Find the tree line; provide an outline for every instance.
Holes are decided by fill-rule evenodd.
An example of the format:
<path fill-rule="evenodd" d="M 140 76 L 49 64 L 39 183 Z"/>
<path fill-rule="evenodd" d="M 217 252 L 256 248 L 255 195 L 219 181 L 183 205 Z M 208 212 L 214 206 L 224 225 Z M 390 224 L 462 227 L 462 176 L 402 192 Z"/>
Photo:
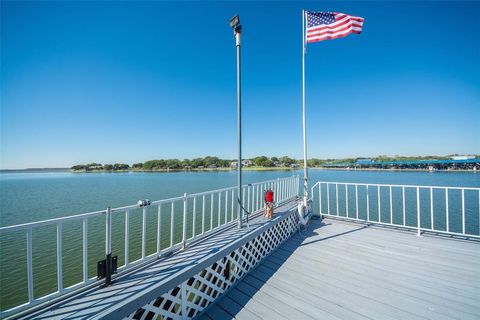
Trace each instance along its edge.
<path fill-rule="evenodd" d="M 177 159 L 169 159 L 151 160 L 141 163 L 135 163 L 131 165 L 122 163 L 108 164 L 93 163 L 76 165 L 70 168 L 76 171 L 116 171 L 137 170 L 142 171 L 171 170 L 207 169 L 236 167 L 236 160 L 226 159 L 222 159 L 212 156 L 207 156 L 203 158 L 185 159 L 181 160 Z M 250 159 L 245 159 L 242 161 L 244 166 L 265 167 L 299 167 L 303 166 L 303 160 L 293 159 L 287 156 L 277 157 L 258 156 Z M 450 159 L 453 155 L 443 156 L 391 156 L 380 155 L 380 156 L 368 158 L 375 162 L 426 160 L 435 159 L 439 160 Z M 363 157 L 357 157 L 355 158 L 329 159 L 324 159 L 312 158 L 307 161 L 308 167 L 321 167 L 325 165 L 348 163 L 355 163 L 360 159 L 366 159 Z"/>
<path fill-rule="evenodd" d="M 226 159 L 222 159 L 212 156 L 207 156 L 203 158 L 185 159 L 181 160 L 177 159 L 167 159 L 151 160 L 141 163 L 135 163 L 131 165 L 119 163 L 113 164 L 103 164 L 97 163 L 81 164 L 72 166 L 71 169 L 77 171 L 114 171 L 137 170 L 153 171 L 154 170 L 175 170 L 215 168 L 227 168 L 236 166 L 236 160 Z M 261 156 L 243 160 L 245 166 L 270 167 L 288 167 L 298 162 L 298 161 L 285 156 L 279 158 L 273 157 Z"/>

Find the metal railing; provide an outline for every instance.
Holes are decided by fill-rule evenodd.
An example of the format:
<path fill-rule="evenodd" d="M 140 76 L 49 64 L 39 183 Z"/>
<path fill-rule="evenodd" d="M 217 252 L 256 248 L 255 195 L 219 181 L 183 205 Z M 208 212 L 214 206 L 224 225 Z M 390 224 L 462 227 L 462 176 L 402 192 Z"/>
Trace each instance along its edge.
<path fill-rule="evenodd" d="M 2 311 L 2 316 L 12 314 L 59 296 L 99 282 L 95 277 L 88 276 L 93 273 L 89 265 L 89 220 L 103 216 L 105 220 L 105 227 L 103 236 L 105 247 L 105 255 L 111 254 L 114 246 L 113 254 L 123 254 L 123 264 L 118 269 L 117 275 L 179 249 L 186 248 L 188 244 L 237 221 L 237 187 L 231 187 L 216 190 L 192 194 L 185 194 L 179 197 L 153 201 L 141 206 L 139 204 L 116 208 L 108 208 L 104 210 L 30 223 L 9 226 L 0 228 L 0 236 L 14 232 L 22 232 L 26 234 L 26 259 L 28 301 Z M 56 258 L 57 290 L 40 297 L 34 296 L 34 260 L 32 256 L 33 233 L 36 228 L 55 225 L 56 231 Z M 252 213 L 263 209 L 263 192 L 271 188 L 274 192 L 276 206 L 298 196 L 299 184 L 299 176 L 290 177 L 250 184 L 242 186 L 242 207 L 248 212 Z M 63 271 L 64 259 L 62 247 L 64 243 L 62 231 L 64 224 L 73 221 L 81 222 L 81 244 L 77 248 L 82 250 L 82 280 L 68 287 L 63 286 Z M 156 216 L 155 245 L 154 251 L 148 249 L 152 236 L 147 238 L 147 230 L 150 226 L 151 216 Z M 139 257 L 133 261 L 131 243 L 134 236 L 141 239 L 140 251 L 135 254 Z M 123 217 L 119 222 L 122 227 L 112 231 L 112 218 Z M 133 218 L 141 216 L 141 227 L 136 229 L 131 226 Z M 117 238 L 116 233 L 123 234 L 123 239 L 112 239 L 112 233 Z M 164 223 L 170 224 L 165 227 Z"/>
<path fill-rule="evenodd" d="M 431 232 L 475 238 L 480 238 L 480 188 L 433 186 L 351 183 L 318 181 L 311 189 L 311 195 L 314 202 L 314 212 L 324 216 L 337 217 L 353 220 L 364 221 L 384 225 L 399 226 L 416 230 L 419 236 L 423 232 Z"/>

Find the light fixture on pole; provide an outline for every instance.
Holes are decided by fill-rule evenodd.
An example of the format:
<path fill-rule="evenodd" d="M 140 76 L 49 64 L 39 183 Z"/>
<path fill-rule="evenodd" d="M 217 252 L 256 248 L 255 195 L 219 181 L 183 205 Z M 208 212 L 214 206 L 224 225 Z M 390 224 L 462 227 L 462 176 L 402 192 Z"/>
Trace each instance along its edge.
<path fill-rule="evenodd" d="M 240 20 L 238 15 L 236 15 L 230 19 L 230 25 L 233 29 L 234 33 L 237 52 L 237 132 L 238 156 L 237 165 L 238 169 L 237 198 L 237 207 L 238 225 L 241 229 L 243 225 L 242 221 L 243 219 L 243 207 L 241 202 L 242 196 L 242 165 L 241 142 L 241 54 L 241 29 Z"/>

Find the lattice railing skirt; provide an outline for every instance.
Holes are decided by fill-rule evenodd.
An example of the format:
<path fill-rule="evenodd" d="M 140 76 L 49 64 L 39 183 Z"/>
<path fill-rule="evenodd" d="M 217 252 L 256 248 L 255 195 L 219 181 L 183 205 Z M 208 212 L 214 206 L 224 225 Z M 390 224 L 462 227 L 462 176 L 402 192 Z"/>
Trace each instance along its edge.
<path fill-rule="evenodd" d="M 229 288 L 242 278 L 255 266 L 259 263 L 277 247 L 286 240 L 297 230 L 298 224 L 296 214 L 293 213 L 245 244 L 241 246 L 229 254 L 206 268 L 186 281 L 173 288 L 166 293 L 152 301 L 124 319 L 192 319 L 221 296 Z"/>

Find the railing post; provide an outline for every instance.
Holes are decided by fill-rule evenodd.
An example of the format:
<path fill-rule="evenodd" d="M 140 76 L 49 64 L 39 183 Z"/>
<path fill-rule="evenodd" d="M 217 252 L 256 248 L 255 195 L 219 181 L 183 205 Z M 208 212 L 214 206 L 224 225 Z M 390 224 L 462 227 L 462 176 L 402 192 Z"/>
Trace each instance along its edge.
<path fill-rule="evenodd" d="M 251 207 L 250 211 L 251 213 L 255 212 L 255 208 L 256 194 L 256 186 L 254 185 L 252 185 L 251 188 L 252 189 L 251 194 Z"/>
<path fill-rule="evenodd" d="M 390 206 L 390 224 L 393 224 L 393 211 L 392 194 L 392 186 L 390 186 L 389 189 L 389 198 L 390 204 L 389 202 Z"/>
<path fill-rule="evenodd" d="M 225 218 L 224 224 L 226 224 L 228 220 L 228 191 L 229 190 L 225 191 L 225 210 L 224 214 Z"/>
<path fill-rule="evenodd" d="M 377 187 L 377 199 L 378 215 L 378 222 L 381 222 L 381 202 L 380 204 L 381 198 L 381 192 L 380 188 L 381 188 L 379 184 Z"/>
<path fill-rule="evenodd" d="M 202 233 L 201 231 L 202 235 L 205 231 L 205 195 L 203 195 L 202 198 Z"/>
<path fill-rule="evenodd" d="M 193 214 L 192 219 L 193 217 L 192 228 L 192 237 L 193 239 L 196 235 L 196 198 L 194 195 L 193 200 L 193 208 L 192 210 Z"/>
<path fill-rule="evenodd" d="M 313 208 L 315 200 L 315 196 L 314 189 L 316 185 L 315 183 L 311 188 L 310 190 L 311 192 L 311 196 L 312 208 Z"/>
<path fill-rule="evenodd" d="M 331 184 L 327 183 L 327 214 L 330 215 L 330 185 Z"/>
<path fill-rule="evenodd" d="M 431 229 L 434 230 L 434 215 L 433 198 L 433 189 L 431 186 L 430 191 L 430 217 Z"/>
<path fill-rule="evenodd" d="M 212 230 L 213 228 L 213 221 L 214 205 L 214 193 L 211 193 L 210 196 L 210 229 L 208 230 Z"/>
<path fill-rule="evenodd" d="M 369 215 L 369 187 L 367 184 L 366 189 L 366 207 L 367 213 L 366 211 L 367 217 L 367 222 L 371 221 L 370 220 Z"/>
<path fill-rule="evenodd" d="M 62 223 L 60 222 L 58 223 L 57 224 L 57 284 L 58 292 L 61 292 L 63 288 L 63 281 L 62 260 Z"/>
<path fill-rule="evenodd" d="M 186 247 L 186 228 L 187 222 L 186 224 L 187 212 L 187 193 L 184 193 L 183 200 L 183 227 L 182 244 L 182 248 L 185 249 Z"/>
<path fill-rule="evenodd" d="M 173 201 L 171 202 L 170 219 L 170 248 L 172 248 L 174 244 L 174 219 L 175 205 L 175 201 Z"/>
<path fill-rule="evenodd" d="M 462 188 L 461 198 L 462 212 L 462 233 L 465 234 L 465 193 L 465 189 Z"/>
<path fill-rule="evenodd" d="M 322 183 L 318 182 L 319 192 L 318 190 L 319 204 L 319 215 L 321 219 L 322 213 L 322 199 L 321 188 L 321 184 Z"/>
<path fill-rule="evenodd" d="M 355 184 L 355 192 L 356 208 L 356 219 L 358 219 L 358 213 L 359 209 L 358 202 L 358 184 Z"/>
<path fill-rule="evenodd" d="M 231 215 L 230 221 L 233 221 L 234 219 L 234 210 L 235 206 L 234 197 L 235 191 L 233 188 L 231 191 L 231 213 L 230 217 Z"/>
<path fill-rule="evenodd" d="M 106 265 L 106 270 L 105 285 L 107 286 L 111 284 L 112 259 L 111 244 L 111 207 L 107 207 L 106 212 L 106 244 L 105 248 L 106 262 L 105 267 Z"/>
<path fill-rule="evenodd" d="M 146 255 L 146 220 L 147 208 L 145 205 L 142 210 L 142 247 L 141 249 L 142 259 L 144 259 Z"/>
<path fill-rule="evenodd" d="M 33 300 L 34 298 L 33 289 L 33 268 L 32 247 L 32 229 L 30 226 L 27 230 L 27 275 L 28 295 L 28 299 L 30 304 Z"/>
<path fill-rule="evenodd" d="M 417 185 L 416 189 L 417 205 L 417 236 L 421 236 L 421 230 L 420 213 L 420 197 L 419 188 Z"/>
<path fill-rule="evenodd" d="M 247 211 L 250 212 L 252 211 L 250 207 L 250 195 L 251 191 L 250 190 L 250 185 L 248 185 L 246 191 L 247 189 Z"/>
<path fill-rule="evenodd" d="M 128 266 L 129 264 L 129 230 L 130 210 L 127 209 L 125 212 L 125 236 L 124 241 L 125 241 L 124 245 L 125 249 L 125 266 Z"/>
<path fill-rule="evenodd" d="M 275 193 L 275 194 L 278 193 L 277 198 L 277 202 L 281 202 L 282 200 L 282 199 L 280 195 L 281 188 L 280 187 L 280 178 L 277 178 L 276 189 L 277 189 Z"/>
<path fill-rule="evenodd" d="M 83 282 L 86 282 L 88 279 L 88 225 L 87 218 L 84 218 L 82 222 L 82 244 L 83 242 L 82 249 L 83 273 Z"/>
<path fill-rule="evenodd" d="M 348 184 L 345 184 L 345 190 L 346 206 L 346 216 L 348 219 L 349 215 L 349 210 L 348 195 Z"/>
<path fill-rule="evenodd" d="M 338 183 L 335 184 L 336 188 L 336 215 L 339 216 L 339 206 L 338 191 Z"/>
<path fill-rule="evenodd" d="M 162 206 L 161 202 L 158 206 L 157 217 L 157 256 L 160 256 L 161 248 L 161 220 L 162 212 L 161 208 Z"/>
<path fill-rule="evenodd" d="M 445 189 L 445 199 L 446 217 L 446 231 L 449 232 L 449 209 L 448 190 L 450 189 L 446 188 Z"/>
<path fill-rule="evenodd" d="M 406 209 L 405 192 L 405 186 L 402 186 L 402 220 L 403 226 L 406 226 Z"/>
<path fill-rule="evenodd" d="M 221 194 L 223 193 L 219 192 L 218 195 L 218 202 L 217 219 L 217 227 L 219 227 L 221 223 Z"/>

